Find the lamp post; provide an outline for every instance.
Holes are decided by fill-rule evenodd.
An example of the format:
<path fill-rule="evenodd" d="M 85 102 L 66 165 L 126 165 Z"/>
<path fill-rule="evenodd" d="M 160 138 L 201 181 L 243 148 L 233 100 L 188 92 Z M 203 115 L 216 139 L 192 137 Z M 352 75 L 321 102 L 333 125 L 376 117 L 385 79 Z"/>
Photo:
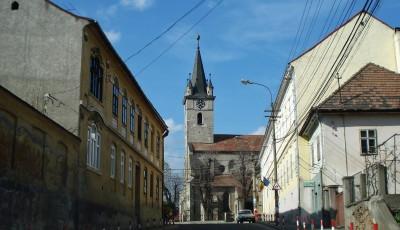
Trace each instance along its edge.
<path fill-rule="evenodd" d="M 264 88 L 268 91 L 270 98 L 271 113 L 269 116 L 271 119 L 272 128 L 273 136 L 273 146 L 274 166 L 274 175 L 275 179 L 274 184 L 273 186 L 278 185 L 277 168 L 277 160 L 276 145 L 275 124 L 276 118 L 273 101 L 272 95 L 271 91 L 269 87 L 263 84 L 255 82 L 248 80 L 242 79 L 241 82 L 242 84 L 247 85 L 249 84 L 254 85 L 260 86 Z M 272 188 L 274 189 L 275 201 L 275 224 L 278 225 L 279 223 L 279 194 L 278 192 L 279 188 Z"/>

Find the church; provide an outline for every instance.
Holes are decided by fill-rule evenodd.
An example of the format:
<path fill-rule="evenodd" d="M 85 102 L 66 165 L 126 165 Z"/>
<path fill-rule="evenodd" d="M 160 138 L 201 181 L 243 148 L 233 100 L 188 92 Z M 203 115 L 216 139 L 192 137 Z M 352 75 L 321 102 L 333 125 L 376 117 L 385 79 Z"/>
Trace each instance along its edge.
<path fill-rule="evenodd" d="M 211 79 L 206 79 L 200 51 L 199 42 L 199 36 L 195 56 L 193 71 L 187 83 L 183 100 L 184 109 L 185 137 L 184 189 L 181 194 L 180 201 L 180 218 L 184 221 L 233 220 L 239 209 L 251 209 L 258 207 L 255 182 L 258 174 L 257 165 L 259 153 L 262 145 L 263 135 L 248 135 L 214 134 L 214 104 L 215 100 L 214 89 Z"/>

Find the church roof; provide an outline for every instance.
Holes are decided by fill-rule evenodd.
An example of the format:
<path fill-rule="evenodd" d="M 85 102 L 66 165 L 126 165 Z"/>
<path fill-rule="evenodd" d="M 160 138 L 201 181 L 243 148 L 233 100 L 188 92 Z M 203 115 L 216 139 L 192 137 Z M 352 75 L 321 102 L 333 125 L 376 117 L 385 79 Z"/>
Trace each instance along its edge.
<path fill-rule="evenodd" d="M 196 96 L 207 96 L 207 92 L 206 88 L 207 86 L 207 82 L 205 76 L 204 69 L 200 52 L 200 49 L 198 45 L 196 52 L 194 65 L 193 69 L 191 82 L 193 87 L 193 95 Z"/>
<path fill-rule="evenodd" d="M 241 135 L 219 134 L 214 134 L 214 143 L 191 143 L 191 147 L 193 152 L 259 152 L 261 149 L 264 135 Z"/>

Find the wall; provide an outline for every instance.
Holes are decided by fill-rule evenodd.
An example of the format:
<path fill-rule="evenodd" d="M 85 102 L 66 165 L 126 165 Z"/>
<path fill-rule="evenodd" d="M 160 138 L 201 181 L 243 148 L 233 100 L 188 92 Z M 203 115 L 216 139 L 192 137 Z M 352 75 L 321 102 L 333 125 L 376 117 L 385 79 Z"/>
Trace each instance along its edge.
<path fill-rule="evenodd" d="M 0 229 L 14 228 L 59 229 L 64 226 L 77 227 L 77 220 L 73 211 L 76 207 L 76 201 L 78 170 L 77 159 L 80 140 L 75 136 L 22 101 L 0 86 L 0 136 L 0 155 L 1 159 L 0 170 L 0 204 L 1 208 L 0 215 Z"/>
<path fill-rule="evenodd" d="M 0 49 L 0 85 L 4 86 L 40 111 L 46 111 L 47 115 L 67 129 L 75 134 L 78 132 L 79 90 L 80 64 L 82 49 L 82 29 L 89 21 L 71 15 L 61 10 L 45 0 L 19 0 L 19 10 L 11 10 L 11 1 L 1 1 L 0 6 Z M 44 94 L 50 94 L 59 99 L 45 101 Z"/>

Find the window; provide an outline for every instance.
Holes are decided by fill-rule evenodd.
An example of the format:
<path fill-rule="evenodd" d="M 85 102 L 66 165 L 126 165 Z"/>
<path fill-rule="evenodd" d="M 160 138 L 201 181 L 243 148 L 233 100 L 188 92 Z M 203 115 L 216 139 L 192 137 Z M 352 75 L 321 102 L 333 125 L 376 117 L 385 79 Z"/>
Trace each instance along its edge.
<path fill-rule="evenodd" d="M 129 158 L 128 167 L 128 187 L 132 187 L 132 180 L 133 176 L 132 173 L 132 169 L 133 165 L 132 158 Z"/>
<path fill-rule="evenodd" d="M 158 175 L 156 179 L 156 192 L 155 190 L 156 194 L 156 200 L 160 199 L 159 198 L 159 189 L 160 183 L 159 185 L 160 180 Z"/>
<path fill-rule="evenodd" d="M 134 133 L 135 125 L 135 106 L 133 102 L 130 108 L 130 130 L 133 134 Z"/>
<path fill-rule="evenodd" d="M 364 155 L 377 154 L 377 131 L 375 130 L 362 130 L 360 131 L 361 141 L 361 155 Z"/>
<path fill-rule="evenodd" d="M 154 181 L 154 177 L 152 172 L 151 171 L 150 178 L 150 197 L 153 197 L 153 193 Z"/>
<path fill-rule="evenodd" d="M 144 185 L 143 189 L 143 192 L 146 196 L 147 192 L 147 168 L 144 169 L 143 180 L 144 180 L 143 187 Z"/>
<path fill-rule="evenodd" d="M 12 2 L 11 6 L 11 10 L 18 10 L 19 8 L 19 3 L 15 1 L 13 2 Z"/>
<path fill-rule="evenodd" d="M 90 70 L 90 91 L 98 100 L 102 101 L 103 80 L 103 69 L 101 66 L 99 57 L 93 57 L 92 55 L 91 59 Z"/>
<path fill-rule="evenodd" d="M 156 143 L 156 157 L 159 158 L 160 156 L 160 136 L 161 135 L 157 134 Z"/>
<path fill-rule="evenodd" d="M 123 185 L 124 181 L 124 180 L 125 178 L 124 179 L 125 165 L 125 153 L 123 152 L 121 152 L 120 170 L 120 181 Z"/>
<path fill-rule="evenodd" d="M 142 115 L 140 110 L 139 109 L 138 120 L 138 135 L 137 133 L 138 137 L 138 140 L 141 141 L 142 137 Z"/>
<path fill-rule="evenodd" d="M 100 144 L 101 138 L 96 126 L 94 125 L 93 125 L 88 127 L 87 146 L 87 164 L 88 166 L 96 169 L 100 169 Z"/>
<path fill-rule="evenodd" d="M 127 98 L 125 95 L 122 99 L 122 121 L 123 125 L 125 125 L 126 127 L 127 121 Z"/>
<path fill-rule="evenodd" d="M 148 145 L 148 137 L 149 129 L 149 125 L 147 121 L 148 120 L 145 120 L 144 127 L 144 144 L 147 149 Z"/>
<path fill-rule="evenodd" d="M 151 126 L 150 139 L 150 143 L 151 141 L 150 146 L 151 152 L 154 152 L 154 147 L 155 143 L 154 138 L 154 128 L 155 127 Z"/>
<path fill-rule="evenodd" d="M 116 79 L 115 78 L 113 86 L 112 99 L 112 112 L 116 117 L 118 114 L 118 99 L 119 91 L 118 80 Z"/>
<path fill-rule="evenodd" d="M 116 163 L 115 159 L 116 153 L 116 149 L 114 145 L 111 146 L 110 161 L 110 176 L 111 178 L 115 178 L 115 167 Z"/>
<path fill-rule="evenodd" d="M 202 125 L 203 124 L 203 120 L 202 113 L 198 113 L 197 116 L 197 123 L 198 125 Z"/>

